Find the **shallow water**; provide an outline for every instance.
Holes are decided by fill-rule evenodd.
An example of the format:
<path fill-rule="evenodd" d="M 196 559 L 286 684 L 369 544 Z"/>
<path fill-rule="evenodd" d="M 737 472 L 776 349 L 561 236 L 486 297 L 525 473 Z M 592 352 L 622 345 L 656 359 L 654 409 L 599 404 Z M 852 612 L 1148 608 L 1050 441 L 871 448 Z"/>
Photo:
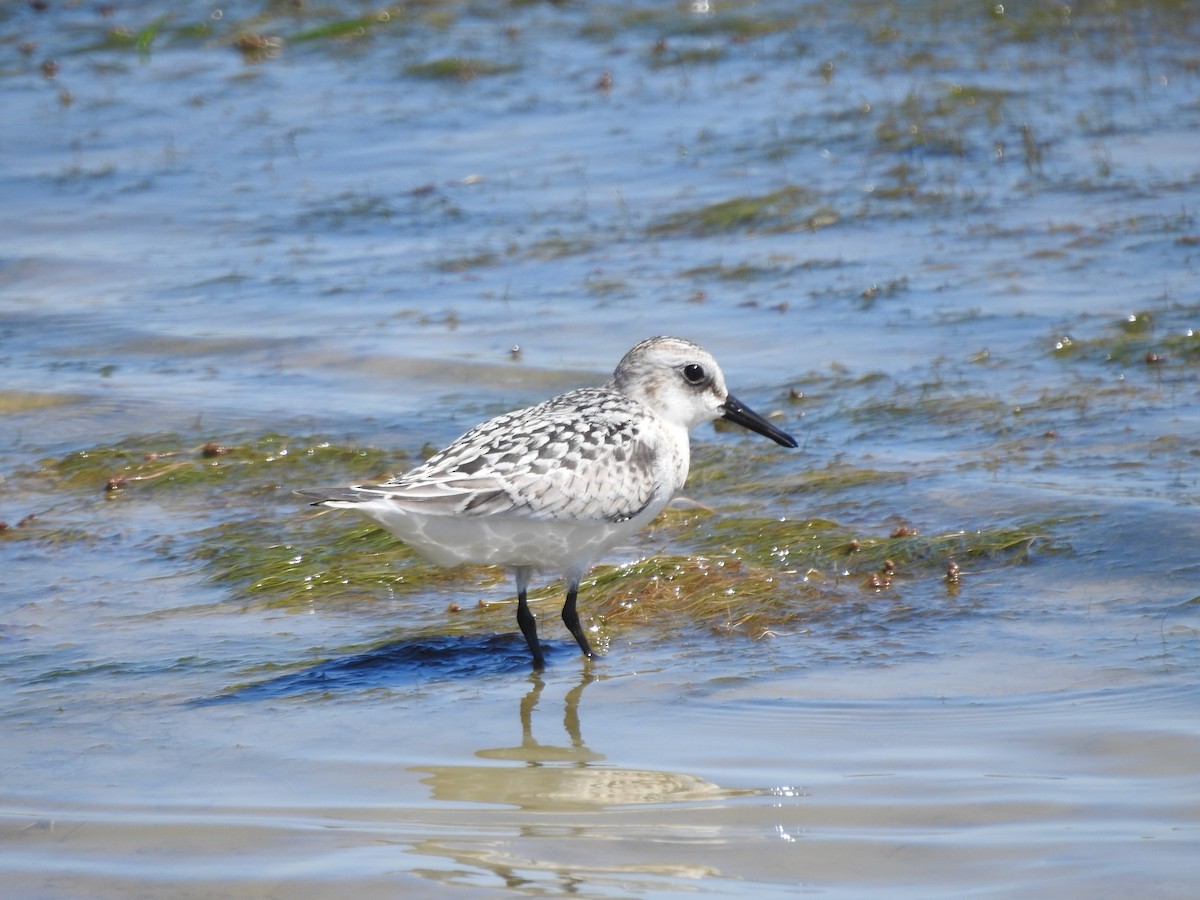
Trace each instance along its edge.
<path fill-rule="evenodd" d="M 1006 11 L 932 1 L 897 4 L 559 5 L 276 8 L 208 5 L 162 18 L 156 3 L 0 8 L 0 72 L 6 96 L 0 171 L 0 542 L 0 871 L 12 896 L 679 896 L 1192 896 L 1200 831 L 1197 457 L 1197 81 L 1200 20 L 1188 5 L 1127 3 Z M 608 563 L 678 559 L 679 584 L 698 569 L 730 598 L 728 614 L 659 591 L 671 577 L 624 569 L 629 603 L 605 606 L 606 569 L 580 595 L 604 655 L 586 666 L 557 622 L 557 588 L 537 602 L 550 666 L 531 676 L 504 577 L 473 569 L 430 582 L 401 550 L 388 565 L 408 582 L 317 581 L 297 600 L 230 573 L 257 544 L 309 561 L 345 522 L 308 518 L 290 489 L 410 461 L 490 414 L 603 378 L 630 344 L 653 333 L 681 333 L 713 349 L 737 395 L 801 438 L 796 454 L 739 433 L 701 429 L 682 515 L 614 551 Z M 769 542 L 778 520 L 829 520 L 867 544 L 905 526 L 930 539 L 881 584 L 854 557 Z M 67 466 L 106 448 L 179 454 L 181 470 L 112 490 Z M 185 482 L 207 441 L 230 444 L 225 480 Z M 283 459 L 319 455 L 322 442 L 388 451 L 321 468 Z M 467 59 L 472 77 L 429 77 L 418 65 Z M 758 577 L 779 586 L 772 604 L 745 616 Z M 238 454 L 273 433 L 287 436 L 264 458 Z M 362 34 L 311 30 L 362 16 Z M 1003 529 L 1035 537 L 981 551 Z M 952 552 L 961 582 L 941 576 Z"/>

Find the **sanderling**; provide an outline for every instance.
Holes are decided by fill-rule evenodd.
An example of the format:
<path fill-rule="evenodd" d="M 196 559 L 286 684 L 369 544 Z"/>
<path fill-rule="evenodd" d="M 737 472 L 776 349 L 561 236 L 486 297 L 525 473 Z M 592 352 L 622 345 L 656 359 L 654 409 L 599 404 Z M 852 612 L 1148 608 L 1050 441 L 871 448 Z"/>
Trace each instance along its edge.
<path fill-rule="evenodd" d="M 506 565 L 514 571 L 518 598 L 517 621 L 530 649 L 535 669 L 544 668 L 544 658 L 525 593 L 533 571 L 547 569 L 562 573 L 568 586 L 561 617 L 586 657 L 593 654 L 575 607 L 580 582 L 602 552 L 654 520 L 684 483 L 689 469 L 689 430 L 703 422 L 726 418 L 792 449 L 797 441 L 730 395 L 715 359 L 699 345 L 675 337 L 656 337 L 638 343 L 620 361 L 611 380 L 602 387 L 574 390 L 531 407 L 501 415 L 473 428 L 423 464 L 387 482 L 323 491 L 299 491 L 318 505 L 358 510 L 437 565 L 469 563 Z"/>

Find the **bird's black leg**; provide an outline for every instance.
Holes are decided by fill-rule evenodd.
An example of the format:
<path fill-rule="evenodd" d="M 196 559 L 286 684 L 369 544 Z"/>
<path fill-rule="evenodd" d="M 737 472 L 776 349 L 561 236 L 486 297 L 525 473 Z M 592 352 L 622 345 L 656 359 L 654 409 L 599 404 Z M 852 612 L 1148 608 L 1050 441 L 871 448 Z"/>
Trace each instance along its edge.
<path fill-rule="evenodd" d="M 527 605 L 526 593 L 530 574 L 529 569 L 519 568 L 516 573 L 518 596 L 517 621 L 530 649 L 533 659 L 533 666 L 537 671 L 545 668 L 544 658 L 537 635 L 535 618 Z"/>
<path fill-rule="evenodd" d="M 562 618 L 564 623 L 576 640 L 585 656 L 591 658 L 593 653 L 586 635 L 581 625 L 576 607 L 576 601 L 580 579 L 573 577 L 568 580 L 568 588 L 566 601 L 562 610 Z"/>

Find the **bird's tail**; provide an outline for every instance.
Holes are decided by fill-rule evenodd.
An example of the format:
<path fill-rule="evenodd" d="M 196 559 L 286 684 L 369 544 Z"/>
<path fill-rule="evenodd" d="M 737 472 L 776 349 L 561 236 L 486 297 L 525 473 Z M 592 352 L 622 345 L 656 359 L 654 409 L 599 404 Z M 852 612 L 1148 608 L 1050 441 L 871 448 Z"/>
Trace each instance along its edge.
<path fill-rule="evenodd" d="M 345 488 L 333 488 L 318 490 L 296 490 L 295 493 L 309 501 L 314 506 L 328 505 L 333 506 L 350 506 L 379 498 L 379 493 L 349 487 Z"/>

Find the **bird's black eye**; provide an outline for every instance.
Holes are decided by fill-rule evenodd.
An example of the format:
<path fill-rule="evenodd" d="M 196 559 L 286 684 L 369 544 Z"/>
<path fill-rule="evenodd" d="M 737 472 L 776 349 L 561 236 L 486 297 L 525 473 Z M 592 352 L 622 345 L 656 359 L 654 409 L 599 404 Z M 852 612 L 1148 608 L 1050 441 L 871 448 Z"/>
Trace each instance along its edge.
<path fill-rule="evenodd" d="M 683 376 L 688 383 L 696 386 L 705 380 L 706 374 L 702 366 L 695 364 L 688 364 L 683 367 L 682 372 Z"/>

